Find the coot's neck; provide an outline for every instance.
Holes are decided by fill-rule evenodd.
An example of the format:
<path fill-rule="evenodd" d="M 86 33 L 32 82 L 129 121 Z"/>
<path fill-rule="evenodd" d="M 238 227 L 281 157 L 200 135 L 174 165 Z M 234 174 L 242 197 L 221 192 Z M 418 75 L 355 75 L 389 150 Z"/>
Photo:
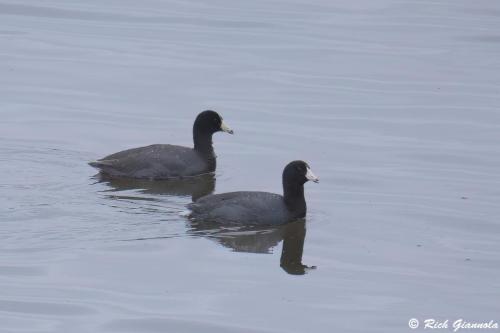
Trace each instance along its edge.
<path fill-rule="evenodd" d="M 304 185 L 300 183 L 296 182 L 286 182 L 285 179 L 283 183 L 284 193 L 284 200 L 287 207 L 289 211 L 293 214 L 295 218 L 300 218 L 305 217 L 307 209 L 304 194 Z"/>
<path fill-rule="evenodd" d="M 213 149 L 212 138 L 212 133 L 200 130 L 195 127 L 194 126 L 193 130 L 194 149 L 204 157 L 208 160 L 215 160 L 215 154 Z"/>

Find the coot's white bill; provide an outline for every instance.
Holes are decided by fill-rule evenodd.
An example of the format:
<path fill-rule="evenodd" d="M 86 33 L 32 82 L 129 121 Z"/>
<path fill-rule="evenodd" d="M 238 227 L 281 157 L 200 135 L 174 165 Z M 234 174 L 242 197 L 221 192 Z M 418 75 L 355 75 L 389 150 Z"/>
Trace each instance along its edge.
<path fill-rule="evenodd" d="M 309 180 L 313 181 L 313 182 L 317 183 L 319 182 L 319 178 L 315 175 L 314 174 L 310 168 L 307 168 L 306 178 Z"/>
<path fill-rule="evenodd" d="M 220 128 L 221 128 L 221 130 L 230 134 L 233 134 L 234 133 L 232 129 L 222 120 Z"/>

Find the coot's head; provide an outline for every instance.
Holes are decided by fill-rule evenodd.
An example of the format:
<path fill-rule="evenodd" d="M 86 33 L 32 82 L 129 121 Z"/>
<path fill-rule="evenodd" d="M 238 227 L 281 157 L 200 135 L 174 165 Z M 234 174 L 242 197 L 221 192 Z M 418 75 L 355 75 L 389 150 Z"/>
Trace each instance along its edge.
<path fill-rule="evenodd" d="M 224 122 L 221 116 L 216 112 L 211 110 L 207 110 L 200 113 L 197 117 L 194 123 L 193 130 L 196 133 L 203 133 L 212 134 L 219 131 L 228 132 L 226 133 L 232 134 L 234 133 L 232 129 L 227 126 Z"/>
<path fill-rule="evenodd" d="M 283 184 L 298 184 L 302 185 L 308 181 L 312 181 L 316 183 L 319 183 L 319 178 L 316 176 L 314 174 L 307 163 L 303 161 L 297 160 L 298 161 L 293 161 L 288 164 L 284 169 L 283 174 Z"/>

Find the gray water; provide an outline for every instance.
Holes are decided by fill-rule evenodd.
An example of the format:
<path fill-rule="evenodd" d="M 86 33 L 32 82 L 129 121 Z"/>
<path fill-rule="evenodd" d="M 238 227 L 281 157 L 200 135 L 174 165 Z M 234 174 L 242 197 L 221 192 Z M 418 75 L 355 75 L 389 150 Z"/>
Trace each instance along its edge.
<path fill-rule="evenodd" d="M 409 318 L 480 321 L 499 320 L 500 275 L 500 2 L 483 0 L 399 1 L 394 0 L 330 1 L 129 0 L 83 1 L 0 1 L 0 332 L 408 332 Z M 235 135 L 216 134 L 214 138 L 218 162 L 217 174 L 196 184 L 101 181 L 86 162 L 120 150 L 153 143 L 192 144 L 191 125 L 198 111 L 215 108 L 235 131 Z M 243 230 L 191 224 L 186 218 L 186 204 L 200 194 L 252 189 L 281 193 L 281 171 L 286 163 L 295 159 L 307 160 L 322 182 L 306 185 L 307 219 L 279 229 Z M 301 269 L 300 263 L 317 268 Z"/>

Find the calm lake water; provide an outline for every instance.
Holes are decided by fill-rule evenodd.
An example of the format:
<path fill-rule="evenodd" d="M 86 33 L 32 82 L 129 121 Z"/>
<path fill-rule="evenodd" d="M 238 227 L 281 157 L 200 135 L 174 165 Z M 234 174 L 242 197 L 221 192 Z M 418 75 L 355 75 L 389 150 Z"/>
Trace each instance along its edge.
<path fill-rule="evenodd" d="M 480 321 L 500 320 L 500 14 L 500 2 L 481 0 L 404 1 L 388 0 L 336 1 L 122 0 L 90 1 L 36 0 L 0 1 L 0 332 L 408 332 L 409 318 Z M 219 163 L 215 178 L 184 184 L 100 180 L 86 162 L 123 149 L 155 143 L 192 144 L 191 129 L 196 113 L 209 108 L 220 112 L 236 135 L 216 134 L 214 140 Z M 306 159 L 321 180 L 319 184 L 306 183 L 307 220 L 277 229 L 241 230 L 189 223 L 185 206 L 198 195 L 236 190 L 281 191 L 281 171 L 293 159 Z M 317 268 L 302 270 L 299 263 Z"/>

